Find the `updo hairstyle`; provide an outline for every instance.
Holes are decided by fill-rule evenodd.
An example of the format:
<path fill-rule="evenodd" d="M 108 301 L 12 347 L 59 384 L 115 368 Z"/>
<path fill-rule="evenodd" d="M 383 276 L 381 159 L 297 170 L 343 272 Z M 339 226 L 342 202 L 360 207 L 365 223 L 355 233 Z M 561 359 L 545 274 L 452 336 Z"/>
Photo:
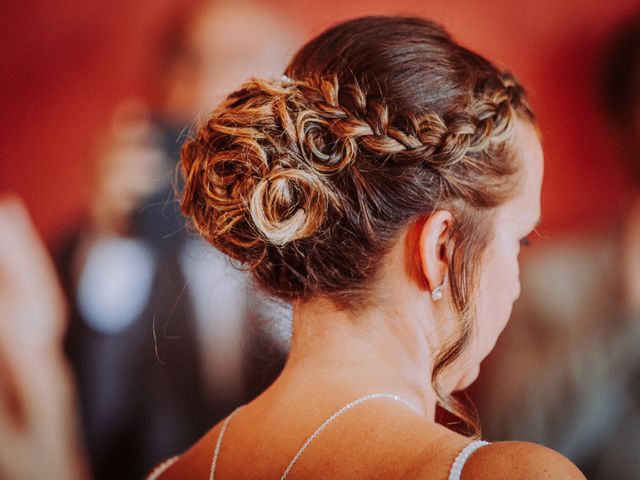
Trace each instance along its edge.
<path fill-rule="evenodd" d="M 181 151 L 185 181 L 182 208 L 200 234 L 217 248 L 248 267 L 263 290 L 288 301 L 325 297 L 344 309 L 358 309 L 371 302 L 371 291 L 385 254 L 408 227 L 441 207 L 455 215 L 449 243 L 449 279 L 453 302 L 461 317 L 457 334 L 439 354 L 432 373 L 435 387 L 442 370 L 459 356 L 472 334 L 474 314 L 471 301 L 477 281 L 477 263 L 492 235 L 492 210 L 514 195 L 519 183 L 518 168 L 510 145 L 516 120 L 535 121 L 518 81 L 478 55 L 455 43 L 441 27 L 424 19 L 398 17 L 366 17 L 339 24 L 309 42 L 296 55 L 281 79 L 251 79 L 234 92 L 206 118 Z M 472 424 L 476 423 L 442 394 L 440 403 Z"/>

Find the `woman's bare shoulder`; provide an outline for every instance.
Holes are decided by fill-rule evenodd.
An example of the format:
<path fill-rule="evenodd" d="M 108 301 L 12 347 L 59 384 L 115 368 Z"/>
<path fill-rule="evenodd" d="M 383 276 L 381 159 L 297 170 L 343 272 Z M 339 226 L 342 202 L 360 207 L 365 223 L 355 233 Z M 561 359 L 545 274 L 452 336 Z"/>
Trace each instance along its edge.
<path fill-rule="evenodd" d="M 572 462 L 562 455 L 546 447 L 537 444 L 526 442 L 507 441 L 490 444 L 479 449 L 468 459 L 463 470 L 462 479 L 480 479 L 485 478 L 495 480 L 517 480 L 521 479 L 534 480 L 552 479 L 565 480 L 585 480 L 584 476 Z"/>

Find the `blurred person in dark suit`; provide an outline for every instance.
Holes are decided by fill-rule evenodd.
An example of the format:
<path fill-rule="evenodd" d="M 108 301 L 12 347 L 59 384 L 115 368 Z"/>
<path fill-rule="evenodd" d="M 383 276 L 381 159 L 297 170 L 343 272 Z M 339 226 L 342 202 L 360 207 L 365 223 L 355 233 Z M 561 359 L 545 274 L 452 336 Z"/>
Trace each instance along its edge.
<path fill-rule="evenodd" d="M 66 348 L 76 376 L 87 446 L 96 478 L 135 478 L 143 474 L 147 463 L 162 452 L 174 451 L 199 430 L 206 417 L 197 350 L 196 335 L 190 303 L 179 301 L 179 293 L 185 284 L 173 245 L 165 244 L 137 222 L 131 220 L 148 196 L 165 183 L 168 160 L 161 146 L 158 128 L 135 113 L 136 118 L 121 119 L 99 151 L 93 190 L 93 202 L 85 223 L 67 239 L 57 258 L 64 287 L 70 302 L 70 322 L 66 337 Z"/>
<path fill-rule="evenodd" d="M 487 362 L 477 390 L 477 401 L 487 436 L 491 438 L 519 438 L 541 443 L 558 450 L 576 462 L 590 479 L 637 479 L 640 471 L 640 17 L 636 17 L 615 38 L 607 52 L 603 78 L 604 99 L 629 177 L 635 186 L 618 216 L 612 216 L 599 228 L 592 228 L 588 232 L 539 242 L 527 256 L 522 273 L 523 295 L 515 307 L 512 322 L 501 339 L 501 345 Z M 537 382 L 535 387 L 526 381 L 536 371 Z"/>
<path fill-rule="evenodd" d="M 233 267 L 226 258 L 187 232 L 173 198 L 172 174 L 180 145 L 180 134 L 196 114 L 213 106 L 225 93 L 225 89 L 252 74 L 277 74 L 285 64 L 290 27 L 267 7 L 254 2 L 206 3 L 199 10 L 188 13 L 167 38 L 152 77 L 158 82 L 156 99 L 151 106 L 139 100 L 127 100 L 115 110 L 111 127 L 98 148 L 91 207 L 82 223 L 66 238 L 56 257 L 72 314 L 65 344 L 77 378 L 89 455 L 96 478 L 138 478 L 161 459 L 185 449 L 211 424 L 260 392 L 273 380 L 284 362 L 287 340 L 273 320 L 287 321 L 288 309 L 255 292 L 246 274 Z M 251 26 L 251 36 L 245 35 L 248 22 Z"/>

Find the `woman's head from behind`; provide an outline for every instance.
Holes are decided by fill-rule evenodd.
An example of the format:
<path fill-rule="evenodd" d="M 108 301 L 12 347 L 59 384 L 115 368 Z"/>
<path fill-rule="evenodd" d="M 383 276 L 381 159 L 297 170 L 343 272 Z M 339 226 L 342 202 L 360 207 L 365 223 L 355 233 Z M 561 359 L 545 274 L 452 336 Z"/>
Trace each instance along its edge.
<path fill-rule="evenodd" d="M 517 247 L 537 219 L 542 166 L 532 115 L 519 83 L 481 57 L 454 43 L 438 25 L 416 18 L 372 17 L 345 22 L 323 33 L 300 50 L 280 80 L 251 80 L 216 109 L 182 151 L 186 181 L 182 209 L 193 218 L 197 229 L 217 248 L 249 266 L 260 286 L 283 299 L 303 302 L 324 297 L 342 309 L 355 310 L 375 306 L 387 255 L 401 240 L 414 239 L 411 275 L 406 276 L 432 304 L 432 292 L 443 284 L 444 297 L 433 312 L 455 312 L 448 336 L 432 366 L 435 383 L 448 366 L 467 352 L 469 366 L 475 368 L 505 323 L 517 293 Z M 442 400 L 455 385 L 440 385 Z"/>

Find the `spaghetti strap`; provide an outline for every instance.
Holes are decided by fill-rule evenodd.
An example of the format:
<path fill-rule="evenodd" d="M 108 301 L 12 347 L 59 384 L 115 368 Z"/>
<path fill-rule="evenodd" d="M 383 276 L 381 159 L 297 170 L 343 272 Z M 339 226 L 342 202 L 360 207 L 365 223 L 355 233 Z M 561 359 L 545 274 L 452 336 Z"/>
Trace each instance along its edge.
<path fill-rule="evenodd" d="M 175 463 L 176 463 L 180 456 L 175 456 L 166 460 L 154 468 L 152 472 L 146 477 L 146 480 L 156 480 L 162 475 Z"/>
<path fill-rule="evenodd" d="M 464 466 L 469 457 L 478 449 L 483 446 L 490 443 L 485 441 L 480 440 L 476 440 L 467 445 L 458 455 L 454 461 L 451 468 L 448 480 L 460 480 L 461 473 Z"/>
<path fill-rule="evenodd" d="M 212 462 L 211 467 L 209 480 L 214 480 L 215 476 L 215 472 L 219 455 L 222 442 L 225 433 L 229 423 L 231 419 L 242 407 L 238 407 L 226 418 L 222 426 L 218 436 L 215 448 Z"/>

